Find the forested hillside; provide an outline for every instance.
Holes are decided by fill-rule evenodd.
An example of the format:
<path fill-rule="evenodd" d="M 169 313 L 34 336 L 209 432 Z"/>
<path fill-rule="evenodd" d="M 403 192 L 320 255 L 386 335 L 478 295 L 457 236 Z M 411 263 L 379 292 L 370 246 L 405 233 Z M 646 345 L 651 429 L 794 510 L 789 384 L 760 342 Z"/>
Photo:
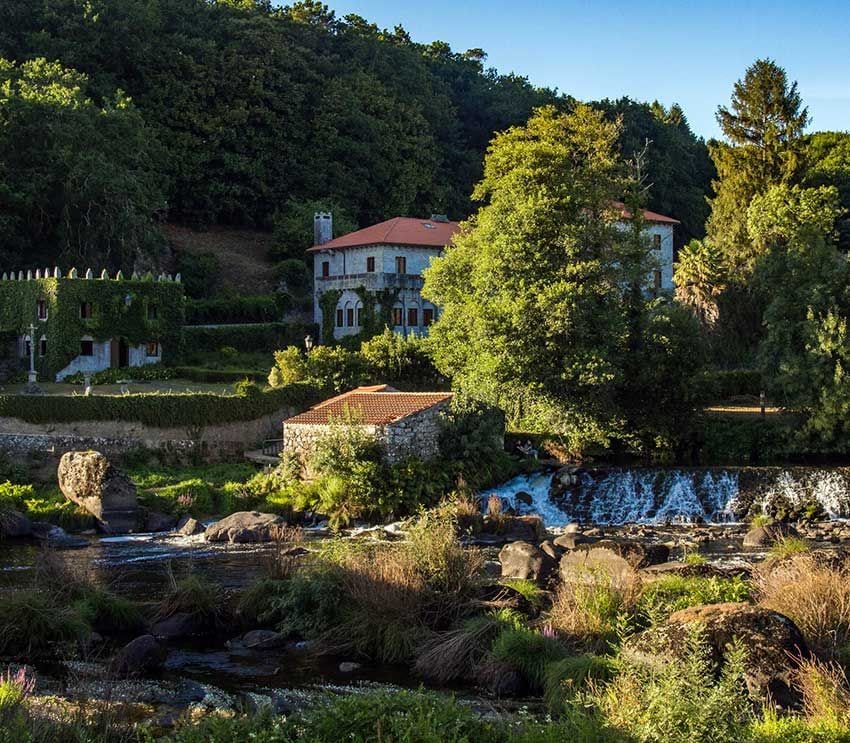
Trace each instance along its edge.
<path fill-rule="evenodd" d="M 456 52 L 443 42 L 415 43 L 400 25 L 388 32 L 355 15 L 339 18 L 322 3 L 304 2 L 281 8 L 260 0 L 41 0 L 13 1 L 0 14 L 0 134 L 0 243 L 6 263 L 86 260 L 126 266 L 155 255 L 162 238 L 156 224 L 165 220 L 196 226 L 219 224 L 272 228 L 277 220 L 281 240 L 293 242 L 291 220 L 318 205 L 334 209 L 340 223 L 362 225 L 395 215 L 440 212 L 460 219 L 472 211 L 470 194 L 481 173 L 484 152 L 494 133 L 527 120 L 534 107 L 549 103 L 568 109 L 575 103 L 568 95 L 537 87 L 524 77 L 488 70 L 483 50 Z M 676 216 L 685 223 L 679 240 L 701 235 L 713 169 L 704 143 L 693 135 L 681 110 L 622 100 L 600 104 L 609 115 L 624 114 L 622 148 L 627 155 L 651 138 L 649 206 Z M 301 251 L 298 244 L 279 246 L 280 256 Z"/>

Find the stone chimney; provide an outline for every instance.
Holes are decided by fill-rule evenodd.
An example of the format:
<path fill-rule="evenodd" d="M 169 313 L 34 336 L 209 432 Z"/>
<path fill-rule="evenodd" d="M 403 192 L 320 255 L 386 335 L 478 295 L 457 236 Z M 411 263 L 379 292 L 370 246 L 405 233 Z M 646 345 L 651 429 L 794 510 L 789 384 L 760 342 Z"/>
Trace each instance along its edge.
<path fill-rule="evenodd" d="M 323 245 L 333 239 L 333 229 L 332 214 L 329 212 L 316 212 L 314 215 L 314 246 Z"/>

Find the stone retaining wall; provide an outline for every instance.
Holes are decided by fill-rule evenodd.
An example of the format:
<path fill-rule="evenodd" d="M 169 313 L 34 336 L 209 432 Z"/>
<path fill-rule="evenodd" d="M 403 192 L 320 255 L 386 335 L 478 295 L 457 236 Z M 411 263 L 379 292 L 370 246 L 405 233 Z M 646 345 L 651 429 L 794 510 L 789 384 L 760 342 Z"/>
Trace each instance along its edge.
<path fill-rule="evenodd" d="M 200 456 L 209 461 L 221 461 L 241 458 L 246 450 L 258 448 L 264 439 L 280 437 L 281 424 L 283 420 L 300 412 L 301 408 L 288 407 L 258 419 L 198 428 L 154 428 L 136 422 L 116 421 L 85 421 L 58 424 L 35 424 L 12 418 L 0 418 L 0 451 L 17 459 L 29 456 L 59 458 L 63 453 L 73 450 L 94 449 L 106 454 L 118 455 L 133 449 L 144 448 L 171 454 L 177 457 Z"/>

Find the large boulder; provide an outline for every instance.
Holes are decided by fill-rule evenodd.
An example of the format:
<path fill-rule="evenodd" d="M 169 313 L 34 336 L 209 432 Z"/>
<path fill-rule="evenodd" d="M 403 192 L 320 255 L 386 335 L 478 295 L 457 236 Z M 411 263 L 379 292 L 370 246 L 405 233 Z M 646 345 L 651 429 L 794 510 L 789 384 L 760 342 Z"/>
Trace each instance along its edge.
<path fill-rule="evenodd" d="M 634 567 L 617 552 L 608 547 L 592 547 L 588 549 L 577 549 L 565 553 L 561 558 L 559 568 L 561 580 L 566 584 L 592 585 L 602 583 L 609 585 L 616 590 L 628 591 L 634 586 L 637 579 Z"/>
<path fill-rule="evenodd" d="M 785 538 L 799 538 L 799 532 L 790 525 L 782 523 L 775 523 L 762 526 L 757 526 L 749 530 L 743 538 L 743 546 L 759 548 L 770 547 Z"/>
<path fill-rule="evenodd" d="M 666 562 L 669 557 L 669 547 L 661 544 L 649 544 L 633 540 L 622 540 L 602 539 L 585 543 L 574 544 L 573 548 L 564 554 L 560 562 L 561 578 L 568 582 L 575 581 L 578 576 L 580 582 L 586 582 L 588 574 L 607 575 L 617 584 L 624 584 L 634 579 L 634 571 L 652 565 Z M 560 538 L 562 546 L 565 541 Z"/>
<path fill-rule="evenodd" d="M 101 529 L 108 533 L 128 533 L 138 528 L 139 515 L 136 486 L 128 476 L 112 465 L 104 455 L 95 451 L 72 451 L 63 455 L 58 466 L 58 484 L 66 498 L 82 507 L 96 518 Z"/>
<path fill-rule="evenodd" d="M 164 664 L 167 653 L 165 649 L 154 636 L 148 634 L 136 638 L 121 649 L 112 663 L 112 669 L 115 675 L 122 678 L 145 676 L 160 670 Z"/>
<path fill-rule="evenodd" d="M 279 528 L 285 525 L 284 519 L 278 515 L 249 511 L 235 513 L 207 527 L 205 537 L 208 542 L 248 543 L 261 542 L 268 542 L 274 539 Z"/>
<path fill-rule="evenodd" d="M 202 533 L 205 531 L 203 524 L 191 516 L 182 516 L 175 527 L 176 534 L 183 536 L 191 536 Z"/>
<path fill-rule="evenodd" d="M 673 613 L 665 623 L 641 633 L 627 643 L 624 652 L 653 660 L 666 656 L 676 656 L 687 650 L 689 634 L 698 626 L 703 632 L 713 661 L 719 664 L 724 660 L 732 644 L 737 640 L 746 649 L 745 680 L 751 693 L 786 708 L 798 707 L 802 699 L 793 684 L 797 659 L 809 653 L 801 632 L 789 618 L 767 609 L 744 603 L 727 603 L 692 607 Z"/>
<path fill-rule="evenodd" d="M 506 578 L 515 578 L 531 580 L 538 582 L 542 582 L 549 578 L 557 562 L 549 555 L 539 548 L 527 542 L 518 541 L 504 545 L 499 554 L 499 559 L 501 566 L 501 577 Z"/>

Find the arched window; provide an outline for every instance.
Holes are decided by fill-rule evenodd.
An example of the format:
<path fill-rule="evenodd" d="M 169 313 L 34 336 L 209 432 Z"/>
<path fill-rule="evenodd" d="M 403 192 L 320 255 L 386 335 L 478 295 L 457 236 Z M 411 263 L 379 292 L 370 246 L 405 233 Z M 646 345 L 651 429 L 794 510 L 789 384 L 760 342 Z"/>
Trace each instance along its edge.
<path fill-rule="evenodd" d="M 346 327 L 353 328 L 355 324 L 355 310 L 353 302 L 347 302 L 345 306 L 345 319 Z"/>
<path fill-rule="evenodd" d="M 393 307 L 392 314 L 392 323 L 394 327 L 403 327 L 403 308 L 400 304 Z"/>
<path fill-rule="evenodd" d="M 362 302 L 357 302 L 355 308 L 356 318 L 355 322 L 357 327 L 362 328 L 363 326 L 363 306 Z"/>

